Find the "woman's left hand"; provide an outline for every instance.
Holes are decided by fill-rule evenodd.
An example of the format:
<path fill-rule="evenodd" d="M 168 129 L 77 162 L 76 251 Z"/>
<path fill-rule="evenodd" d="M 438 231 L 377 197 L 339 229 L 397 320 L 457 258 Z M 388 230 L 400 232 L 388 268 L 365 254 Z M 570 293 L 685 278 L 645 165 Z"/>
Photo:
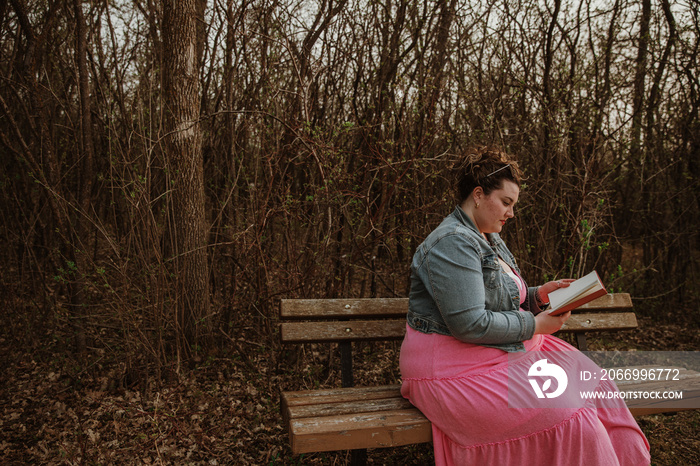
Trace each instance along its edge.
<path fill-rule="evenodd" d="M 554 281 L 550 281 L 539 287 L 537 291 L 538 299 L 541 303 L 545 304 L 549 303 L 549 293 L 561 288 L 565 288 L 569 286 L 575 279 L 561 279 Z"/>

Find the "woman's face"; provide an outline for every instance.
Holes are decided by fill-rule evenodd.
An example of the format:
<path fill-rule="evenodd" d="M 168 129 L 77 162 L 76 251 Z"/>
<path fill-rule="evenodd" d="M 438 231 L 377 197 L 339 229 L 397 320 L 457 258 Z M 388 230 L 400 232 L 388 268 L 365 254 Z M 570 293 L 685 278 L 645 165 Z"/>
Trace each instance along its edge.
<path fill-rule="evenodd" d="M 477 188 L 473 194 L 475 202 L 480 206 L 473 210 L 474 220 L 481 233 L 500 233 L 507 220 L 514 217 L 514 206 L 518 200 L 520 190 L 517 184 L 508 180 L 503 180 L 502 188 L 492 191 L 489 195 L 485 195 L 481 189 Z"/>

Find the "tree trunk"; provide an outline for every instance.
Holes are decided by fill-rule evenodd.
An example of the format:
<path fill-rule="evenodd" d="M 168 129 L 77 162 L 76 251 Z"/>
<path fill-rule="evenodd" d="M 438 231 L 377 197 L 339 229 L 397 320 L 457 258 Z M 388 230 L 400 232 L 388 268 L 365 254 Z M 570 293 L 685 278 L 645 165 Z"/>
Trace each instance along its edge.
<path fill-rule="evenodd" d="M 651 9 L 651 0 L 643 0 L 642 5 L 642 15 L 640 19 L 640 27 L 639 38 L 636 62 L 636 69 L 634 81 L 633 101 L 631 135 L 630 147 L 633 160 L 636 164 L 640 158 L 642 121 L 645 96 L 645 84 L 647 72 L 647 59 L 650 29 Z"/>
<path fill-rule="evenodd" d="M 91 105 L 88 66 L 87 65 L 87 27 L 83 13 L 81 0 L 74 0 L 73 5 L 76 17 L 76 47 L 75 52 L 79 87 L 80 125 L 81 129 L 80 133 L 79 156 L 80 161 L 78 203 L 84 216 L 89 214 L 92 203 L 92 181 L 94 177 L 94 144 L 92 130 Z M 82 353 L 86 351 L 86 336 L 83 324 L 85 311 L 84 306 L 83 288 L 81 276 L 85 269 L 85 248 L 79 248 L 80 254 L 72 253 L 77 272 L 76 277 L 77 283 L 71 283 L 71 300 L 78 323 L 76 329 L 76 345 L 78 352 Z M 75 238 L 72 244 L 87 244 L 88 226 L 82 215 L 78 215 L 74 221 L 74 229 L 72 233 Z"/>
<path fill-rule="evenodd" d="M 209 305 L 207 243 L 207 225 L 205 215 L 205 198 L 203 176 L 202 136 L 199 121 L 200 101 L 198 29 L 197 24 L 201 19 L 196 15 L 201 8 L 196 0 L 165 0 L 163 7 L 163 105 L 165 116 L 165 129 L 164 146 L 171 193 L 170 242 L 173 249 L 174 285 L 173 307 L 179 355 L 188 359 L 196 354 L 204 343 L 209 325 Z"/>
<path fill-rule="evenodd" d="M 547 30 L 544 54 L 543 85 L 542 121 L 543 127 L 543 141 L 542 145 L 544 154 L 544 161 L 549 161 L 550 174 L 554 177 L 560 172 L 560 165 L 561 161 L 560 154 L 553 150 L 552 133 L 555 126 L 551 113 L 551 107 L 553 100 L 553 92 L 551 83 L 552 75 L 551 77 L 554 57 L 554 35 L 561 7 L 561 0 L 554 0 L 554 10 Z"/>

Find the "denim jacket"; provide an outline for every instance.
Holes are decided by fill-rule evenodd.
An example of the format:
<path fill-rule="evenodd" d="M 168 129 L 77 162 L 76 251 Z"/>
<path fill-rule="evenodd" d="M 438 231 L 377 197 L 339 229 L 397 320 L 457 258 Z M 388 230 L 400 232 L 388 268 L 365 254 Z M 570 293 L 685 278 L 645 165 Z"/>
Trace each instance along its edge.
<path fill-rule="evenodd" d="M 535 288 L 528 288 L 527 297 L 522 305 L 524 312 L 520 311 L 520 297 L 517 284 L 507 275 L 498 262 L 498 256 L 515 271 L 520 274 L 514 257 L 497 233 L 487 234 L 489 241 L 485 240 L 467 214 L 458 206 L 421 244 L 414 255 L 411 267 L 411 287 L 407 320 L 409 326 L 420 332 L 450 335 L 463 341 L 501 349 L 509 352 L 524 351 L 523 341 L 533 338 L 535 327 L 534 314 L 541 312 L 535 301 Z"/>

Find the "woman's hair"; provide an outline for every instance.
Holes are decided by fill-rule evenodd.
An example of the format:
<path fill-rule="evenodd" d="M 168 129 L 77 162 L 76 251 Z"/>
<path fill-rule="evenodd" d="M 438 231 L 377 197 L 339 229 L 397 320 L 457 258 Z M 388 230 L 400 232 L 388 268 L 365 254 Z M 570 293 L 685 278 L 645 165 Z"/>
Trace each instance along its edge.
<path fill-rule="evenodd" d="M 485 194 L 489 195 L 492 191 L 501 188 L 504 180 L 509 180 L 520 186 L 522 175 L 517 163 L 513 158 L 500 148 L 491 146 L 474 146 L 465 151 L 454 167 L 454 177 L 458 199 L 460 204 L 471 195 L 476 187 L 481 186 Z"/>

